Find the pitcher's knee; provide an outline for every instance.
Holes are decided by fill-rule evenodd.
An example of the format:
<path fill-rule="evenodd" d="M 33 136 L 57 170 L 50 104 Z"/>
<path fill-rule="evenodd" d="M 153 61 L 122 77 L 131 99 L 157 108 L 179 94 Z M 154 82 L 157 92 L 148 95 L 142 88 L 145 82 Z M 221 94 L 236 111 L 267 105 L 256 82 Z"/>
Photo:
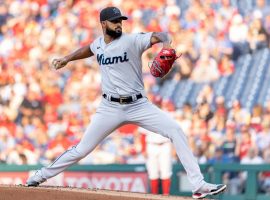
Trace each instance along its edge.
<path fill-rule="evenodd" d="M 168 132 L 164 134 L 167 134 L 167 137 L 171 139 L 172 140 L 176 139 L 180 137 L 182 138 L 186 138 L 186 136 L 180 127 L 175 127 L 173 128 L 168 130 Z"/>
<path fill-rule="evenodd" d="M 71 151 L 71 155 L 79 159 L 81 159 L 85 157 L 87 154 L 88 156 L 88 151 L 83 151 L 77 148 L 79 147 L 75 146 L 69 151 Z"/>

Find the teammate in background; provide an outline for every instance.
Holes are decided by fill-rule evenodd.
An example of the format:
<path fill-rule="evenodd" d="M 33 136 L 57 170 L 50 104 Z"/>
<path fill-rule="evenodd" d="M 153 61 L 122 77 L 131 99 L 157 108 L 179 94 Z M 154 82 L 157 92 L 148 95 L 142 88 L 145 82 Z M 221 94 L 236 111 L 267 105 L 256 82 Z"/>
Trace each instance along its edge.
<path fill-rule="evenodd" d="M 146 164 L 148 175 L 150 182 L 150 188 L 152 194 L 158 194 L 160 187 L 160 179 L 161 181 L 162 195 L 170 195 L 170 190 L 172 170 L 172 147 L 171 143 L 169 139 L 160 135 L 161 134 L 154 133 L 145 129 L 140 127 L 138 130 L 140 133 L 145 134 L 146 148 L 145 147 L 146 159 Z M 160 108 L 162 100 L 160 96 L 154 96 L 152 102 Z"/>
<path fill-rule="evenodd" d="M 138 130 L 141 133 L 146 135 L 146 166 L 150 183 L 151 194 L 159 194 L 160 184 L 159 185 L 161 179 L 161 183 L 162 193 L 164 195 L 168 195 L 170 194 L 170 190 L 172 170 L 172 148 L 171 143 L 169 139 L 158 134 L 147 130 L 140 127 Z"/>
<path fill-rule="evenodd" d="M 218 194 L 226 189 L 226 185 L 222 184 L 218 185 L 205 182 L 199 167 L 188 145 L 187 138 L 177 123 L 171 116 L 149 102 L 145 94 L 142 76 L 142 63 L 141 59 L 142 53 L 153 45 L 159 43 L 163 43 L 164 48 L 172 49 L 170 37 L 167 33 L 161 32 L 156 32 L 129 34 L 122 33 L 122 20 L 127 20 L 127 17 L 123 16 L 118 8 L 114 7 L 107 7 L 100 12 L 100 21 L 104 36 L 100 36 L 89 45 L 81 48 L 74 52 L 62 58 L 53 60 L 53 65 L 56 70 L 64 67 L 71 61 L 87 58 L 95 55 L 100 66 L 102 81 L 102 100 L 83 136 L 78 144 L 65 152 L 60 156 L 50 165 L 39 170 L 26 181 L 27 186 L 36 186 L 64 171 L 68 167 L 76 163 L 87 155 L 106 137 L 117 128 L 126 123 L 132 123 L 159 134 L 170 139 L 174 145 L 178 156 L 186 171 L 190 182 L 193 187 L 193 198 L 202 198 L 208 195 Z"/>

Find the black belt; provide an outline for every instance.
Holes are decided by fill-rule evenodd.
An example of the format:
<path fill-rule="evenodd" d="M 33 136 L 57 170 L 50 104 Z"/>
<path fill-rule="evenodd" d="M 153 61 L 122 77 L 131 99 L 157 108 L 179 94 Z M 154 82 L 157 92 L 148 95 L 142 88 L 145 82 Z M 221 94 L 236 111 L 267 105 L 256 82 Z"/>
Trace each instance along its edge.
<path fill-rule="evenodd" d="M 117 98 L 111 96 L 109 100 L 108 98 L 108 100 L 115 102 L 117 102 L 121 104 L 128 104 L 133 102 L 133 100 L 132 96 L 129 96 Z M 142 94 L 137 94 L 136 96 L 136 100 L 137 100 L 143 97 Z M 102 96 L 106 99 L 107 99 L 107 95 L 108 94 L 103 94 Z"/>

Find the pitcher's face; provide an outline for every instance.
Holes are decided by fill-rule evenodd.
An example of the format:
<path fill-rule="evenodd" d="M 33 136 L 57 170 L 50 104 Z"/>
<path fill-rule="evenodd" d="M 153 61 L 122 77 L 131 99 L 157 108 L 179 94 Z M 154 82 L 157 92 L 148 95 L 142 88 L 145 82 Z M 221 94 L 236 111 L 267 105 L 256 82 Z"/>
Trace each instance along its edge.
<path fill-rule="evenodd" d="M 116 38 L 120 37 L 122 34 L 122 19 L 117 19 L 115 20 L 109 21 L 105 21 L 104 23 L 106 34 L 110 36 L 115 39 Z"/>

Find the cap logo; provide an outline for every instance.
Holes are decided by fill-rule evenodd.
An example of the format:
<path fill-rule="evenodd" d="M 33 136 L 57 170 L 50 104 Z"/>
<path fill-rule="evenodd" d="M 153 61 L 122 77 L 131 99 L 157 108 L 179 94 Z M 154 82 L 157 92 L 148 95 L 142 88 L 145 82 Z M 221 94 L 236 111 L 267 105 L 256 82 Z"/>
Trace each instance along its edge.
<path fill-rule="evenodd" d="M 113 8 L 114 15 L 115 14 L 120 14 L 119 10 L 115 8 Z"/>

